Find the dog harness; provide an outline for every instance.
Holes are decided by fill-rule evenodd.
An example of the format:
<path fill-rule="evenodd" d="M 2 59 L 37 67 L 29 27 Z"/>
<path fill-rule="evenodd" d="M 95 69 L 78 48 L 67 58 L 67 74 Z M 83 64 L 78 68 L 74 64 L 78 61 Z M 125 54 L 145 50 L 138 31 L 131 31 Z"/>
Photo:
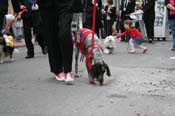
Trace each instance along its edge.
<path fill-rule="evenodd" d="M 101 45 L 100 47 L 100 42 L 97 36 L 95 35 L 94 44 L 93 49 L 91 45 L 92 45 L 92 30 L 85 28 L 81 28 L 83 29 L 80 29 L 76 37 L 75 38 L 75 45 L 79 45 L 80 47 L 81 54 L 84 56 L 87 56 L 88 60 L 88 63 L 87 63 L 89 70 L 92 66 L 92 62 L 93 56 L 92 51 L 94 48 L 98 48 L 102 49 Z M 86 50 L 90 47 L 91 47 L 91 51 L 89 52 Z"/>

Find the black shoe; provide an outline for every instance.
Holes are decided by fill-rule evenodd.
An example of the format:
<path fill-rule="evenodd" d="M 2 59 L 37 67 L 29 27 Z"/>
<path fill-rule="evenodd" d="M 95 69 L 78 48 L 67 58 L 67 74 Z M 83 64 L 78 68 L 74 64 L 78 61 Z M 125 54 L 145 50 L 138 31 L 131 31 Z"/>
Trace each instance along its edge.
<path fill-rule="evenodd" d="M 48 52 L 47 49 L 47 47 L 44 47 L 43 49 L 42 47 L 42 52 L 45 56 Z"/>
<path fill-rule="evenodd" d="M 148 43 L 152 43 L 152 40 L 148 40 Z"/>
<path fill-rule="evenodd" d="M 124 39 L 122 39 L 119 41 L 123 42 L 126 40 Z"/>
<path fill-rule="evenodd" d="M 173 47 L 172 49 L 170 50 L 174 52 L 175 50 Z"/>
<path fill-rule="evenodd" d="M 34 58 L 34 55 L 28 55 L 24 58 L 27 59 Z"/>

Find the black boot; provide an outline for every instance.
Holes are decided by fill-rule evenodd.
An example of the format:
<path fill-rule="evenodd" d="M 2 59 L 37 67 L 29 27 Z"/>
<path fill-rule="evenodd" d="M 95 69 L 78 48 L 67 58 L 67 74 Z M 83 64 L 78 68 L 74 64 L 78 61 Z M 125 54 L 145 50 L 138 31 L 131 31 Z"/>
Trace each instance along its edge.
<path fill-rule="evenodd" d="M 42 52 L 45 56 L 48 52 L 48 51 L 46 46 L 41 48 L 42 50 Z"/>
<path fill-rule="evenodd" d="M 148 43 L 152 43 L 152 39 L 148 39 Z"/>
<path fill-rule="evenodd" d="M 27 59 L 34 58 L 34 55 L 29 55 L 29 54 L 24 58 Z"/>

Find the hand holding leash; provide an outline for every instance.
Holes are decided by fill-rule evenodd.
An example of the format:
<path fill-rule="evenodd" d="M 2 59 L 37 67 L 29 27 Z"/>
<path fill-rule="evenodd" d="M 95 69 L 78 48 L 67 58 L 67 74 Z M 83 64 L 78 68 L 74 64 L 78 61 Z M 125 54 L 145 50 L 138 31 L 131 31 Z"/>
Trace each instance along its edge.
<path fill-rule="evenodd" d="M 22 14 L 27 11 L 26 7 L 24 6 L 20 7 L 22 8 L 20 12 L 17 14 L 15 14 L 15 19 L 9 22 L 2 31 L 2 33 L 4 33 L 9 30 L 12 25 L 15 21 L 16 19 L 20 19 Z"/>

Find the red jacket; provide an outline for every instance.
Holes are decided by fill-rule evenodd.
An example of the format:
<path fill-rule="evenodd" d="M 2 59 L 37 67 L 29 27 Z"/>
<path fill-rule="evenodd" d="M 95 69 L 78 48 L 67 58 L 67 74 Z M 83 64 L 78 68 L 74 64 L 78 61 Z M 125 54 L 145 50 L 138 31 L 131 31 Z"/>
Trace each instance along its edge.
<path fill-rule="evenodd" d="M 143 33 L 139 32 L 136 28 L 129 28 L 131 29 L 124 31 L 126 32 L 121 33 L 116 36 L 118 38 L 122 37 L 127 34 L 129 34 L 130 35 L 132 39 L 139 37 L 139 38 L 144 36 L 141 34 Z"/>

